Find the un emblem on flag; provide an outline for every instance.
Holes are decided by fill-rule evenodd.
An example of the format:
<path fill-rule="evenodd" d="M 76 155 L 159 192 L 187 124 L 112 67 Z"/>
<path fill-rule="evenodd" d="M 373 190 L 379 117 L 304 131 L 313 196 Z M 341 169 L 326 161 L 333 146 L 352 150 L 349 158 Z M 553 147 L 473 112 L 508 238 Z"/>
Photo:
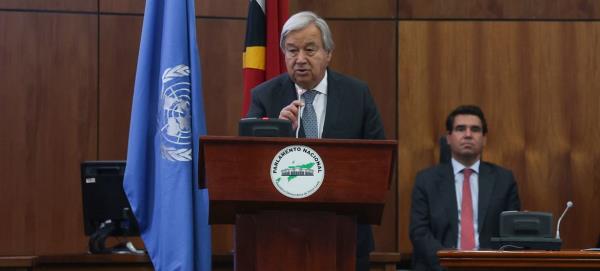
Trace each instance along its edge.
<path fill-rule="evenodd" d="M 192 160 L 192 148 L 191 105 L 191 95 L 190 68 L 184 64 L 165 69 L 162 76 L 162 88 L 159 105 L 161 111 L 158 118 L 158 123 L 160 124 L 161 146 L 161 153 L 164 158 L 171 161 L 181 161 L 186 162 Z"/>

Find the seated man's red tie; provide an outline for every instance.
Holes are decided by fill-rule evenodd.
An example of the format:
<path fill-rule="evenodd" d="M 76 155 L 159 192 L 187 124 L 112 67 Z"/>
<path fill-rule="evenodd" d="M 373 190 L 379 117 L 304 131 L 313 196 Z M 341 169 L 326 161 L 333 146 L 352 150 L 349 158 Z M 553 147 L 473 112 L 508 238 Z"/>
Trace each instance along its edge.
<path fill-rule="evenodd" d="M 463 171 L 464 178 L 462 190 L 461 217 L 461 237 L 460 242 L 461 244 L 460 249 L 465 250 L 471 250 L 475 249 L 475 243 L 473 217 L 473 209 L 471 192 L 470 183 L 470 177 L 473 171 L 466 167 Z"/>

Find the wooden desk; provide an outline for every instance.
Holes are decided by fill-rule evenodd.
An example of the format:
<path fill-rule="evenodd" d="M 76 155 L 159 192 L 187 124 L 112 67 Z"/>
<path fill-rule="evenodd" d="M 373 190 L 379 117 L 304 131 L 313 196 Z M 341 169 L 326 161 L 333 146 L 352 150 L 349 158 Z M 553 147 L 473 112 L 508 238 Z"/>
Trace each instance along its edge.
<path fill-rule="evenodd" d="M 31 268 L 36 258 L 35 256 L 6 256 L 4 257 L 0 257 L 0 270 L 21 271 L 26 271 L 31 270 Z"/>
<path fill-rule="evenodd" d="M 443 250 L 438 252 L 441 265 L 449 270 L 491 270 L 489 269 L 502 270 L 572 270 L 577 269 L 600 270 L 600 252 L 568 250 L 562 251 L 467 251 Z"/>
<path fill-rule="evenodd" d="M 74 270 L 97 271 L 131 271 L 150 271 L 154 270 L 149 258 L 147 255 L 118 254 L 67 254 L 65 255 L 20 256 L 4 256 L 0 257 L 0 271 L 36 271 L 40 270 L 47 271 L 63 271 Z M 233 270 L 233 258 L 230 252 L 222 254 L 216 254 L 212 256 L 212 271 L 229 271 Z"/>
<path fill-rule="evenodd" d="M 0 256 L 0 271 L 67 271 L 71 270 L 100 271 L 119 271 L 123 270 L 144 271 L 149 271 L 154 270 L 150 261 L 147 255 L 115 254 L 70 254 L 65 255 L 23 256 Z M 391 253 L 387 252 L 374 252 L 370 255 L 371 267 L 371 271 L 387 271 L 396 270 L 397 265 L 408 267 L 410 260 L 410 254 L 403 254 L 395 252 Z M 221 253 L 212 255 L 212 271 L 233 271 L 233 257 L 231 253 Z"/>
<path fill-rule="evenodd" d="M 75 254 L 71 255 L 59 255 L 37 256 L 6 256 L 0 257 L 0 271 L 26 271 L 49 270 L 114 270 L 118 271 L 123 270 L 133 270 L 146 271 L 153 270 L 152 265 L 146 255 L 106 254 L 101 255 L 97 254 Z"/>
<path fill-rule="evenodd" d="M 136 271 L 150 271 L 154 270 L 147 255 L 123 254 L 76 254 L 72 255 L 50 255 L 38 256 L 33 266 L 33 271 L 44 270 L 77 270 L 98 271 L 102 270 L 121 271 L 129 270 Z"/>

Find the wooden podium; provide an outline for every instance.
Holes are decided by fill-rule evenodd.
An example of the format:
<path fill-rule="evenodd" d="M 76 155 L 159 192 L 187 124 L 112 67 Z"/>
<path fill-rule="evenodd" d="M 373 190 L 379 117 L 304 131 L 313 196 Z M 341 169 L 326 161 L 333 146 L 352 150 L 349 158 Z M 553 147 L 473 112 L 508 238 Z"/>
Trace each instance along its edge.
<path fill-rule="evenodd" d="M 205 173 L 200 178 L 200 187 L 208 187 L 210 202 L 210 224 L 235 224 L 235 270 L 355 270 L 356 224 L 380 224 L 386 194 L 390 187 L 396 161 L 396 141 L 384 140 L 350 140 L 237 137 L 205 136 L 200 138 L 200 171 Z M 281 150 L 294 145 L 306 146 L 314 150 L 321 157 L 325 174 L 320 188 L 313 194 L 305 198 L 296 199 L 285 196 L 276 189 L 271 179 L 272 162 Z"/>

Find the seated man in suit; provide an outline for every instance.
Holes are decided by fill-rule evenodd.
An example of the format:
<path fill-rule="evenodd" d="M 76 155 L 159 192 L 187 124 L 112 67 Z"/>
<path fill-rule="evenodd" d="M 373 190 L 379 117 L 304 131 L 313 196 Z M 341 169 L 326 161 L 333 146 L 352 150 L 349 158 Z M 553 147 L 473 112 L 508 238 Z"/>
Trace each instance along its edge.
<path fill-rule="evenodd" d="M 450 146 L 452 159 L 450 163 L 443 163 L 424 170 L 417 174 L 413 190 L 410 223 L 410 236 L 413 246 L 413 266 L 415 270 L 444 270 L 438 263 L 437 250 L 446 249 L 475 250 L 481 248 L 490 248 L 491 237 L 499 234 L 499 216 L 501 212 L 509 210 L 520 210 L 520 203 L 517 186 L 512 172 L 499 166 L 479 160 L 486 142 L 487 126 L 483 113 L 478 106 L 460 106 L 450 113 L 446 121 L 447 141 Z"/>
<path fill-rule="evenodd" d="M 280 46 L 285 56 L 287 73 L 263 83 L 252 90 L 252 100 L 247 117 L 264 117 L 285 119 L 290 120 L 299 137 L 316 138 L 375 139 L 384 139 L 384 129 L 377 109 L 368 87 L 364 82 L 338 73 L 328 68 L 334 47 L 331 33 L 326 22 L 312 12 L 300 12 L 290 17 L 282 29 Z M 373 239 L 370 225 L 358 225 L 357 236 L 357 270 L 369 270 L 369 254 L 373 249 Z"/>

